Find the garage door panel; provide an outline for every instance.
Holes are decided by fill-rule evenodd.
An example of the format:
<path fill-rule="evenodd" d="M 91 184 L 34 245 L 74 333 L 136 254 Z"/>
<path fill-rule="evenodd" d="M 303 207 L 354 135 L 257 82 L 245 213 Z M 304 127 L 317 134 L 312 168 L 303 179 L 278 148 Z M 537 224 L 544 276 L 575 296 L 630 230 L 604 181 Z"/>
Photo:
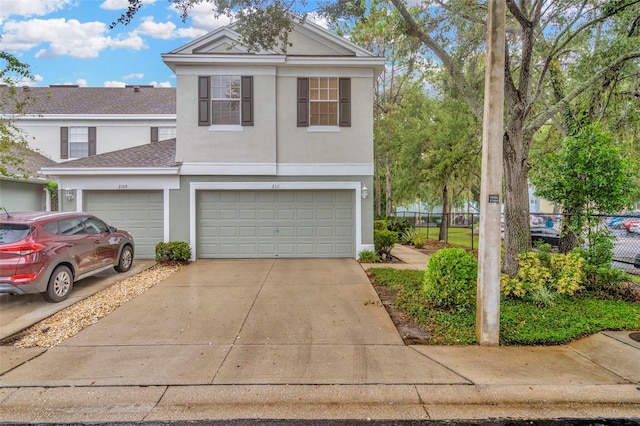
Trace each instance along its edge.
<path fill-rule="evenodd" d="M 349 190 L 333 191 L 323 190 L 285 191 L 197 191 L 197 252 L 200 257 L 353 257 L 355 253 L 354 222 L 353 218 L 354 198 L 355 191 Z M 236 230 L 236 234 L 231 234 L 231 228 Z"/>
<path fill-rule="evenodd" d="M 126 230 L 132 234 L 135 244 L 135 257 L 140 258 L 155 258 L 155 245 L 164 240 L 164 199 L 162 191 L 86 191 L 84 195 L 85 210 L 103 219 L 110 225 Z"/>

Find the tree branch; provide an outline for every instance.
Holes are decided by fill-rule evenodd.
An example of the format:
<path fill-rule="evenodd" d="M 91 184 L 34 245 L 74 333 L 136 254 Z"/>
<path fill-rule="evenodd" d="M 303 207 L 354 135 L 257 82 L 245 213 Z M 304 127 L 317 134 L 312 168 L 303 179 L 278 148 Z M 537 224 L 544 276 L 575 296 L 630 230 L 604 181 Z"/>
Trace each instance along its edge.
<path fill-rule="evenodd" d="M 636 50 L 620 56 L 614 61 L 598 71 L 589 79 L 580 86 L 569 93 L 561 100 L 554 105 L 547 108 L 539 115 L 534 119 L 525 127 L 524 131 L 528 133 L 533 133 L 545 124 L 550 119 L 569 105 L 569 103 L 575 99 L 586 90 L 591 87 L 609 71 L 619 66 L 625 62 L 632 59 L 640 58 L 640 50 Z"/>
<path fill-rule="evenodd" d="M 401 0 L 391 0 L 391 3 L 396 7 L 406 26 L 407 33 L 421 41 L 428 48 L 440 59 L 456 84 L 462 95 L 469 104 L 473 112 L 480 121 L 482 121 L 483 115 L 480 100 L 476 93 L 470 89 L 470 85 L 460 70 L 456 65 L 453 59 L 429 34 L 422 30 L 415 20 L 411 15 Z"/>

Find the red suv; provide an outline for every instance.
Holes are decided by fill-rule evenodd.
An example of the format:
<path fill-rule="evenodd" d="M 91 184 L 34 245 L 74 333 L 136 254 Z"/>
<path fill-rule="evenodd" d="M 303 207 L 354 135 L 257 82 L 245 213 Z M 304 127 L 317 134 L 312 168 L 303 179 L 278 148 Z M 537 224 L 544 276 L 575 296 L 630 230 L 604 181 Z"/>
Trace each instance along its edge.
<path fill-rule="evenodd" d="M 74 282 L 113 267 L 119 272 L 127 272 L 132 264 L 134 252 L 134 241 L 129 233 L 109 226 L 99 219 L 87 213 L 73 212 L 9 212 L 5 211 L 0 214 L 0 293 L 23 294 L 42 292 L 45 299 L 51 302 L 60 302 L 68 297 Z"/>

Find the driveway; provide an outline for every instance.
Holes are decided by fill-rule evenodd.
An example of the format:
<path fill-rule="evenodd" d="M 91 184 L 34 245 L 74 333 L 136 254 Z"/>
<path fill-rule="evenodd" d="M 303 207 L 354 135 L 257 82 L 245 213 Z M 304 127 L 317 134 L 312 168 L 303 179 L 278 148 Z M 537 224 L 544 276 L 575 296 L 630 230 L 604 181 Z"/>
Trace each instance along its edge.
<path fill-rule="evenodd" d="M 59 311 L 112 285 L 119 281 L 136 274 L 152 266 L 156 262 L 152 260 L 135 260 L 130 270 L 125 273 L 118 273 L 111 269 L 76 282 L 68 299 L 59 303 L 51 303 L 44 300 L 41 294 L 18 295 L 0 294 L 0 340 L 8 337 L 54 314 Z"/>
<path fill-rule="evenodd" d="M 200 260 L 181 270 L 60 345 L 45 352 L 38 350 L 33 359 L 9 371 L 13 366 L 6 365 L 1 369 L 8 372 L 0 377 L 0 386 L 174 385 L 201 384 L 271 384 L 464 383 L 468 382 L 448 369 L 404 345 L 391 320 L 360 265 L 352 259 L 268 259 L 264 260 Z"/>

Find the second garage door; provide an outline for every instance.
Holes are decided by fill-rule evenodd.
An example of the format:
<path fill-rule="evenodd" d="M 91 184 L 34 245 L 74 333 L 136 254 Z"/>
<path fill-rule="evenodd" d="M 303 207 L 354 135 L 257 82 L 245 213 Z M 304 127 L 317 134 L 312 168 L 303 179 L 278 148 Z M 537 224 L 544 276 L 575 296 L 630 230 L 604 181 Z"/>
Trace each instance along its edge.
<path fill-rule="evenodd" d="M 293 191 L 283 190 L 279 191 L 197 191 L 198 214 L 197 223 L 198 258 L 315 257 L 355 257 L 354 208 L 354 190 L 317 190 Z"/>
<path fill-rule="evenodd" d="M 155 258 L 155 245 L 163 240 L 163 191 L 88 191 L 84 194 L 86 211 L 99 217 L 110 225 L 126 230 L 133 236 L 135 244 L 135 257 L 140 258 Z"/>

